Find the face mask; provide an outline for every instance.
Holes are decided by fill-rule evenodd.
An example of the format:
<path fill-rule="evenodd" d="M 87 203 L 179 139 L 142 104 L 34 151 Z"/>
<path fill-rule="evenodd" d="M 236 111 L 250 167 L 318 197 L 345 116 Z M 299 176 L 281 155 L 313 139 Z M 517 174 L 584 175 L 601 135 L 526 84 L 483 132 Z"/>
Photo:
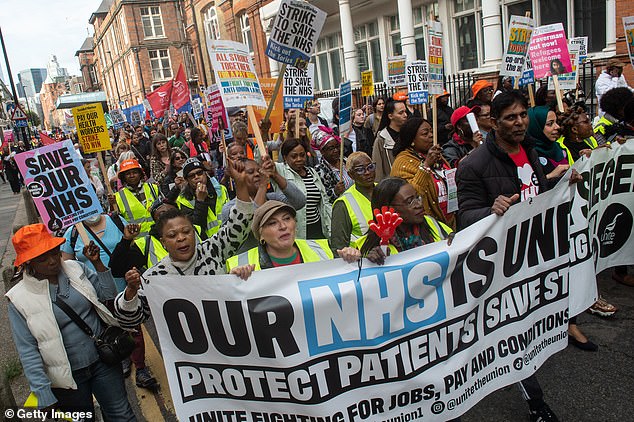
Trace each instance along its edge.
<path fill-rule="evenodd" d="M 83 220 L 85 224 L 92 226 L 97 224 L 100 222 L 101 218 L 101 214 L 97 214 L 95 215 L 90 217 L 85 220 Z"/>

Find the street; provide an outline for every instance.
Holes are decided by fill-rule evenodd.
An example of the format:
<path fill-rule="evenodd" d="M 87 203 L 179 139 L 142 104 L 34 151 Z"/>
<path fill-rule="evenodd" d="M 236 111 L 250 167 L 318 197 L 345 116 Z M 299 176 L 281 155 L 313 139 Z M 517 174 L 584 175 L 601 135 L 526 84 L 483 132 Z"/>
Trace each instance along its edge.
<path fill-rule="evenodd" d="M 634 402 L 630 396 L 634 385 L 634 333 L 634 289 L 612 282 L 610 272 L 606 271 L 599 276 L 599 289 L 606 299 L 620 308 L 615 317 L 607 320 L 584 313 L 579 318 L 579 326 L 586 335 L 600 347 L 597 353 L 585 352 L 570 346 L 564 351 L 551 358 L 537 373 L 545 394 L 545 400 L 562 421 L 634 421 Z M 157 347 L 157 341 L 153 328 L 150 323 L 146 330 L 146 355 L 147 363 L 162 386 L 157 394 L 134 386 L 134 373 L 127 381 L 128 394 L 139 421 L 175 421 L 169 390 Z M 490 395 L 469 411 L 461 418 L 465 422 L 486 421 L 495 422 L 528 420 L 528 408 L 516 386 L 509 386 Z M 11 265 L 15 255 L 10 240 L 13 226 L 26 223 L 26 216 L 22 196 L 13 196 L 7 184 L 0 184 L 0 217 L 4 223 L 0 225 L 0 248 L 3 252 L 3 266 Z M 0 335 L 7 340 L 0 344 L 0 362 L 4 373 L 14 371 L 18 361 L 6 314 L 6 300 L 0 309 Z M 29 393 L 27 382 L 22 374 L 12 380 L 12 390 L 17 403 L 23 403 Z"/>

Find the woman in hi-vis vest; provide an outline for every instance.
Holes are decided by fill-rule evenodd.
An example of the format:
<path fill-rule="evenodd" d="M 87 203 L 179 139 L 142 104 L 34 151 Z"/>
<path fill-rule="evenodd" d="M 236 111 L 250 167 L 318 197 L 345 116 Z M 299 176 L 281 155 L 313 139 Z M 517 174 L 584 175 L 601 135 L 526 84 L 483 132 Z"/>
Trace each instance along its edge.
<path fill-rule="evenodd" d="M 242 278 L 248 278 L 252 271 L 302 263 L 329 260 L 335 258 L 326 239 L 306 240 L 296 238 L 296 211 L 292 206 L 275 200 L 269 200 L 255 210 L 252 226 L 252 231 L 260 245 L 227 260 L 227 271 L 239 271 Z M 359 251 L 350 247 L 346 247 L 337 251 L 338 255 L 348 262 L 357 261 L 360 257 Z"/>

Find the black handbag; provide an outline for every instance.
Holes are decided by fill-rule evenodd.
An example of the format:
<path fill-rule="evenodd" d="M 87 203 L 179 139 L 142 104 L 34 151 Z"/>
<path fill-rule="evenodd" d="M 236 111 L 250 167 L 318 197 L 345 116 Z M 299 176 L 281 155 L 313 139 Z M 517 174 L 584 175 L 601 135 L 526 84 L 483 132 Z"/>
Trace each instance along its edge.
<path fill-rule="evenodd" d="M 54 303 L 90 337 L 94 341 L 101 361 L 109 365 L 119 363 L 130 356 L 135 347 L 135 342 L 129 332 L 119 327 L 113 326 L 107 326 L 99 336 L 95 336 L 93 331 L 79 315 L 66 303 L 61 298 L 57 297 Z"/>

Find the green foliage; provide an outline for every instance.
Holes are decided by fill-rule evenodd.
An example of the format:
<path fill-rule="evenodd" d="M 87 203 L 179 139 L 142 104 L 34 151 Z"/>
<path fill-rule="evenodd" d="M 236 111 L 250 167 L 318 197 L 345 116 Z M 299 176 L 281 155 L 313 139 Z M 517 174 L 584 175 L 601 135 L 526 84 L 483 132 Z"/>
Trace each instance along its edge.
<path fill-rule="evenodd" d="M 39 126 L 41 123 L 40 119 L 38 114 L 32 111 L 26 111 L 26 114 L 28 118 L 28 121 L 34 126 Z"/>

